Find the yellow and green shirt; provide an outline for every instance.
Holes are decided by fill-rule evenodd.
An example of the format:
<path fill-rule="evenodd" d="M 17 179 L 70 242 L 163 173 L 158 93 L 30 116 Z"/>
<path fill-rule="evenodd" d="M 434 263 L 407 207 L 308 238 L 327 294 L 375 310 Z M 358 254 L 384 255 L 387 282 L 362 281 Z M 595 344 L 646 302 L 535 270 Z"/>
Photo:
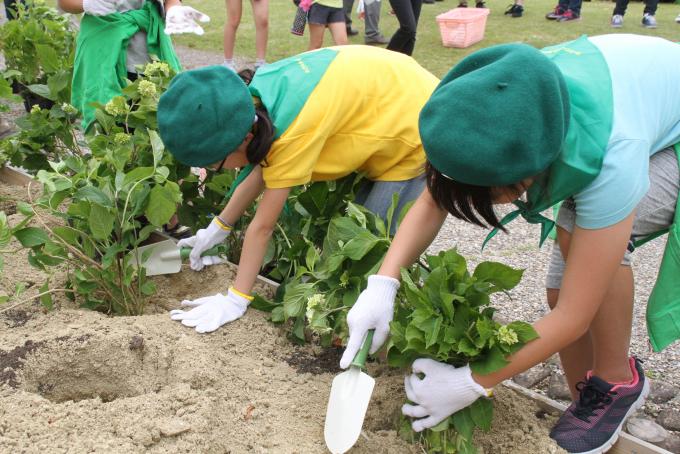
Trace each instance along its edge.
<path fill-rule="evenodd" d="M 274 123 L 277 137 L 263 165 L 263 177 L 267 188 L 285 188 L 316 181 L 334 180 L 355 172 L 363 172 L 370 180 L 385 181 L 401 181 L 413 178 L 424 172 L 425 155 L 418 132 L 418 114 L 438 83 L 438 79 L 406 55 L 375 47 L 354 45 L 323 49 L 298 55 L 261 68 L 250 85 L 251 92 L 267 109 Z"/>

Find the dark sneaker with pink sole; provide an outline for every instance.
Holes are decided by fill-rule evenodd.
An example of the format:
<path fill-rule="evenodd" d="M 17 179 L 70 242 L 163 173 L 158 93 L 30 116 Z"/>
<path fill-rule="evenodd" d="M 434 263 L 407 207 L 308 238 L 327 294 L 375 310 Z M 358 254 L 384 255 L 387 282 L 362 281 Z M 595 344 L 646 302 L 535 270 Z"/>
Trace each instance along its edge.
<path fill-rule="evenodd" d="M 571 404 L 560 418 L 549 434 L 554 439 L 560 447 L 572 454 L 598 454 L 606 452 L 616 442 L 625 420 L 643 404 L 649 392 L 649 385 L 644 375 L 640 361 L 635 358 L 630 358 L 630 364 L 633 375 L 633 381 L 628 384 L 611 384 L 594 375 L 589 372 L 585 382 L 580 382 L 577 386 L 580 392 L 578 401 Z"/>

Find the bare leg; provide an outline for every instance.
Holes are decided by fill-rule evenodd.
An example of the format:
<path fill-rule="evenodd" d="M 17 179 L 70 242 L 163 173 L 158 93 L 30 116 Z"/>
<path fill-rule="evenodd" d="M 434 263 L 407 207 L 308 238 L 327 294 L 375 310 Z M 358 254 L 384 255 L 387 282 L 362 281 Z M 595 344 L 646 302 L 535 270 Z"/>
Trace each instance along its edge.
<path fill-rule="evenodd" d="M 313 50 L 318 49 L 322 47 L 323 43 L 324 32 L 326 27 L 325 25 L 317 24 L 309 24 L 310 37 L 310 41 L 309 50 Z"/>
<path fill-rule="evenodd" d="M 332 36 L 335 45 L 348 45 L 348 40 L 347 35 L 346 26 L 345 22 L 336 22 L 328 24 L 328 27 Z"/>
<path fill-rule="evenodd" d="M 256 58 L 259 60 L 265 60 L 268 38 L 268 6 L 269 0 L 251 0 L 255 24 L 256 38 Z"/>
<path fill-rule="evenodd" d="M 594 374 L 609 382 L 626 382 L 632 379 L 628 358 L 631 333 L 634 294 L 633 275 L 630 267 L 621 265 L 618 270 L 607 293 L 586 334 L 559 353 L 573 398 L 577 398 L 576 383 L 583 379 L 587 370 L 592 369 Z M 558 227 L 562 254 L 566 261 L 571 235 L 566 230 Z M 548 302 L 551 308 L 557 304 L 559 289 L 548 289 Z"/>
<path fill-rule="evenodd" d="M 586 334 L 570 345 L 559 352 L 561 363 L 566 376 L 570 391 L 572 396 L 572 400 L 576 400 L 578 396 L 576 385 L 579 381 L 583 381 L 587 371 L 592 369 L 593 365 L 593 354 L 590 330 Z M 559 289 L 547 289 L 548 304 L 552 309 L 556 305 L 559 294 Z"/>
<path fill-rule="evenodd" d="M 227 21 L 225 22 L 224 31 L 224 55 L 225 59 L 232 59 L 234 54 L 234 49 L 236 33 L 241 20 L 242 10 L 242 4 L 241 0 L 226 0 Z"/>

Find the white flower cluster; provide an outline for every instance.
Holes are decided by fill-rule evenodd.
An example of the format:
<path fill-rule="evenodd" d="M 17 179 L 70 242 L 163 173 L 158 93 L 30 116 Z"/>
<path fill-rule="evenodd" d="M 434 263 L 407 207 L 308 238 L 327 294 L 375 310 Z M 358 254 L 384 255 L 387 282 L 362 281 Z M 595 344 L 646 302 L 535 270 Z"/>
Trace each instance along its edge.
<path fill-rule="evenodd" d="M 105 106 L 105 111 L 109 114 L 114 116 L 125 115 L 127 111 L 125 104 L 124 98 L 119 96 L 114 98 L 108 102 Z M 115 101 L 119 99 L 123 99 L 123 103 L 117 102 Z"/>

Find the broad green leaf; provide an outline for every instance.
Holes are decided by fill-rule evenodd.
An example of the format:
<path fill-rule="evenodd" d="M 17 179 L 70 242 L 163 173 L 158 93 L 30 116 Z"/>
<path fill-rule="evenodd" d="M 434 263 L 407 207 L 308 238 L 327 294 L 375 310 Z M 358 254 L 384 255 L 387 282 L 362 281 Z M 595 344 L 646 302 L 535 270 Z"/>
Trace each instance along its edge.
<path fill-rule="evenodd" d="M 163 156 L 164 150 L 165 150 L 164 145 L 159 135 L 156 131 L 150 129 L 147 130 L 149 137 L 150 143 L 152 148 L 153 158 L 154 167 L 157 167 Z"/>
<path fill-rule="evenodd" d="M 457 412 L 452 415 L 454 426 L 460 435 L 467 440 L 471 440 L 474 427 L 473 421 L 470 415 L 470 412 L 468 408 L 465 408 Z"/>
<path fill-rule="evenodd" d="M 378 243 L 382 240 L 367 231 L 363 231 L 354 238 L 347 242 L 342 249 L 342 253 L 352 260 L 360 260 Z"/>
<path fill-rule="evenodd" d="M 473 275 L 477 280 L 491 283 L 499 289 L 502 290 L 509 290 L 515 287 L 521 280 L 524 270 L 520 269 L 515 269 L 502 263 L 494 262 L 481 262 L 475 269 Z"/>
<path fill-rule="evenodd" d="M 114 220 L 113 214 L 106 208 L 98 204 L 94 203 L 91 206 L 89 219 L 88 221 L 93 237 L 100 240 L 105 240 L 109 239 L 113 228 Z"/>
<path fill-rule="evenodd" d="M 157 226 L 161 226 L 168 222 L 177 209 L 173 191 L 168 187 L 156 185 L 151 190 L 148 203 L 146 207 L 145 214 L 150 223 Z"/>
<path fill-rule="evenodd" d="M 425 347 L 428 348 L 435 344 L 437 341 L 442 322 L 442 317 L 435 317 L 437 318 L 432 318 L 425 323 L 420 325 L 421 329 L 425 328 Z"/>
<path fill-rule="evenodd" d="M 291 286 L 287 286 L 283 301 L 284 311 L 286 318 L 299 317 L 303 315 L 306 307 L 307 299 L 315 293 L 313 282 L 306 284 L 302 284 Z"/>
<path fill-rule="evenodd" d="M 51 73 L 55 72 L 60 69 L 60 64 L 58 56 L 56 50 L 52 47 L 48 45 L 42 44 L 35 44 L 36 53 L 41 65 L 46 73 Z"/>
<path fill-rule="evenodd" d="M 54 96 L 50 92 L 49 86 L 42 84 L 33 84 L 26 87 L 32 92 L 44 98 L 54 101 Z"/>
<path fill-rule="evenodd" d="M 50 240 L 46 232 L 39 228 L 35 227 L 28 227 L 14 232 L 14 235 L 19 242 L 26 248 L 30 248 L 44 244 Z"/>
<path fill-rule="evenodd" d="M 470 363 L 470 367 L 475 374 L 486 375 L 497 371 L 509 364 L 500 348 L 497 346 L 493 346 L 486 354 L 486 355 Z"/>
<path fill-rule="evenodd" d="M 480 398 L 475 401 L 470 407 L 470 414 L 473 421 L 476 426 L 487 432 L 491 429 L 491 425 L 493 417 L 493 404 L 490 399 Z"/>
<path fill-rule="evenodd" d="M 155 169 L 152 167 L 137 167 L 133 169 L 133 170 L 126 174 L 123 183 L 123 187 L 132 184 L 148 179 L 155 173 Z"/>
<path fill-rule="evenodd" d="M 526 343 L 535 339 L 539 337 L 537 333 L 531 324 L 525 322 L 519 321 L 514 321 L 507 326 L 517 333 L 518 340 L 522 343 Z"/>
<path fill-rule="evenodd" d="M 110 197 L 100 189 L 96 187 L 90 185 L 79 189 L 74 195 L 74 200 L 85 200 L 95 204 L 101 205 L 102 207 L 111 208 L 114 206 Z"/>

